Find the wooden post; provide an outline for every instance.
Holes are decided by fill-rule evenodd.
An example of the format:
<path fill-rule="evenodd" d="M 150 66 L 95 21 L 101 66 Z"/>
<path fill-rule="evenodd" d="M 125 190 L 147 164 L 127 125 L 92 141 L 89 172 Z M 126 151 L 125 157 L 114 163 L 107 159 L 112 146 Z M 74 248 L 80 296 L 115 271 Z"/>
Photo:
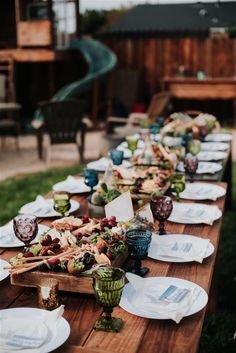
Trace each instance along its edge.
<path fill-rule="evenodd" d="M 94 82 L 93 86 L 92 99 L 92 111 L 91 116 L 92 120 L 93 128 L 96 128 L 97 124 L 97 120 L 98 106 L 99 88 L 99 81 L 97 78 Z"/>
<path fill-rule="evenodd" d="M 75 0 L 76 16 L 76 36 L 79 37 L 81 36 L 80 25 L 80 4 L 79 0 Z"/>
<path fill-rule="evenodd" d="M 17 44 L 18 47 L 20 47 L 19 42 L 18 27 L 18 25 L 20 21 L 20 16 L 21 18 L 20 13 L 21 13 L 20 8 L 20 4 L 19 0 L 15 0 L 15 14 L 16 28 Z"/>

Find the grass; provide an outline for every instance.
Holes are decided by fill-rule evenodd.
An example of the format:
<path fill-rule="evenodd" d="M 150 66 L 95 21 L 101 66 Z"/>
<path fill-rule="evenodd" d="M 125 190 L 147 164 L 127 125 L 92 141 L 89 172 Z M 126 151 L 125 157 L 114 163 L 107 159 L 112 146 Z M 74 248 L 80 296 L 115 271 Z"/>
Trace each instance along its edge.
<path fill-rule="evenodd" d="M 218 307 L 215 313 L 206 316 L 204 323 L 199 349 L 199 353 L 230 353 L 236 352 L 236 339 L 232 340 L 236 329 L 236 238 L 236 207 L 234 206 L 232 210 L 225 212 L 223 220 L 219 253 L 219 262 L 218 266 L 219 278 Z M 64 179 L 69 174 L 77 174 L 82 171 L 80 167 L 74 167 L 72 168 L 52 170 L 47 172 L 34 174 L 20 179 L 9 179 L 0 183 L 0 225 L 4 224 L 15 216 L 22 205 L 35 199 L 36 195 L 41 194 L 45 194 L 51 190 L 53 184 Z M 234 204 L 236 201 L 236 162 L 234 166 L 233 176 L 234 180 L 233 187 L 233 196 Z"/>
<path fill-rule="evenodd" d="M 80 173 L 82 170 L 82 168 L 78 166 L 64 169 L 56 169 L 45 172 L 37 173 L 27 176 L 23 178 L 16 179 L 12 178 L 6 180 L 0 183 L 0 225 L 4 224 L 15 216 L 23 204 L 33 201 L 38 194 L 42 194 L 43 195 L 49 192 L 54 184 L 66 178 L 69 174 L 74 175 Z"/>

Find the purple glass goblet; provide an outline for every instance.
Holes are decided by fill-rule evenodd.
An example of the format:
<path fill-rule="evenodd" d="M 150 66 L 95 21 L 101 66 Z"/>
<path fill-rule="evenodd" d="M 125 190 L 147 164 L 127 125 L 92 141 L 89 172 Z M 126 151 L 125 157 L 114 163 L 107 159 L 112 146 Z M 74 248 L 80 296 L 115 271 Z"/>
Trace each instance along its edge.
<path fill-rule="evenodd" d="M 159 221 L 159 234 L 161 235 L 166 234 L 165 226 L 165 222 L 169 217 L 172 211 L 173 207 L 172 199 L 168 196 L 157 196 L 155 195 L 151 197 L 151 201 L 150 203 L 151 209 L 154 219 Z"/>
<path fill-rule="evenodd" d="M 198 166 L 198 159 L 197 157 L 190 154 L 187 154 L 184 160 L 184 166 L 186 174 L 188 174 L 190 178 L 190 182 L 191 184 L 194 180 L 194 176 L 197 170 Z"/>
<path fill-rule="evenodd" d="M 29 246 L 31 241 L 35 238 L 38 232 L 38 230 L 37 217 L 33 215 L 19 215 L 14 218 L 13 223 L 13 227 L 16 237 L 25 244 L 26 248 L 27 247 Z"/>

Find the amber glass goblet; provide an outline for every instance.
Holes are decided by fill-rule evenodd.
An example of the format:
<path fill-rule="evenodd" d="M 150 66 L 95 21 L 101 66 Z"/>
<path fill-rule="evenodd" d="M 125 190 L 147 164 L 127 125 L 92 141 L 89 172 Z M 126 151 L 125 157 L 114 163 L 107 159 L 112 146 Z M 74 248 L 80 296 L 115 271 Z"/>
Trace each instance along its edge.
<path fill-rule="evenodd" d="M 186 174 L 188 174 L 190 178 L 190 179 L 191 184 L 194 180 L 194 176 L 196 173 L 198 166 L 198 159 L 197 157 L 190 154 L 187 154 L 184 160 L 184 166 Z"/>
<path fill-rule="evenodd" d="M 14 232 L 17 238 L 24 243 L 27 248 L 29 246 L 31 241 L 35 238 L 38 232 L 38 230 L 37 217 L 33 215 L 28 215 L 24 214 L 26 215 L 20 215 L 16 216 L 13 220 L 13 226 Z"/>
<path fill-rule="evenodd" d="M 173 207 L 172 199 L 168 196 L 162 196 L 154 195 L 151 197 L 151 201 L 150 203 L 151 209 L 154 219 L 159 221 L 159 235 L 162 235 L 166 234 L 165 226 L 165 222 L 169 217 L 172 211 Z"/>
<path fill-rule="evenodd" d="M 104 315 L 100 316 L 95 325 L 95 329 L 108 332 L 119 332 L 121 328 L 123 323 L 122 319 L 112 317 L 113 308 L 119 304 L 125 282 L 125 273 L 122 269 L 110 267 L 101 267 L 93 272 L 93 286 L 97 303 L 102 307 L 103 307 Z"/>

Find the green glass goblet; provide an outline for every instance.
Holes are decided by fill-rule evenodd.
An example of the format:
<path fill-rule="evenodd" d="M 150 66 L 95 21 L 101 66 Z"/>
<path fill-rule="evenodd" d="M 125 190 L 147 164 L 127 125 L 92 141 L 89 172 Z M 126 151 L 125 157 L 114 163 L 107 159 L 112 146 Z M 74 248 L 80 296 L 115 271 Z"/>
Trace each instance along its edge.
<path fill-rule="evenodd" d="M 201 151 L 201 142 L 198 140 L 192 140 L 187 143 L 187 152 L 190 153 L 195 156 Z"/>
<path fill-rule="evenodd" d="M 180 193 L 184 191 L 185 189 L 185 174 L 181 173 L 174 173 L 176 174 L 172 174 L 170 178 L 171 186 L 170 184 L 171 190 L 172 192 L 176 193 L 176 201 L 179 201 L 180 199 Z"/>
<path fill-rule="evenodd" d="M 63 217 L 68 215 L 71 206 L 70 203 L 70 195 L 68 192 L 64 191 L 54 191 L 53 195 L 54 205 L 53 207 L 56 212 L 60 213 Z"/>
<path fill-rule="evenodd" d="M 103 307 L 104 315 L 100 316 L 95 325 L 95 329 L 108 332 L 119 332 L 121 328 L 123 323 L 122 319 L 112 317 L 113 308 L 119 304 L 124 286 L 125 282 L 125 273 L 122 269 L 109 267 L 103 267 L 93 271 L 93 286 L 96 300 L 99 305 Z"/>
<path fill-rule="evenodd" d="M 139 139 L 137 137 L 133 136 L 127 136 L 126 139 L 128 145 L 128 149 L 130 150 L 132 154 L 132 158 L 133 158 L 135 150 L 137 149 Z"/>

